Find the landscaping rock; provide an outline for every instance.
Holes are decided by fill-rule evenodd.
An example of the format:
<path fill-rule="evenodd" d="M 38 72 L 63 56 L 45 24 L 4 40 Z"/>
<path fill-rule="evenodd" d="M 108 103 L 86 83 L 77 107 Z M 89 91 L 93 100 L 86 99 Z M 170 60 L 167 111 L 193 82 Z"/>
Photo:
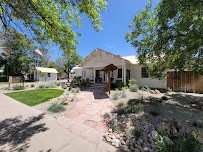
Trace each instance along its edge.
<path fill-rule="evenodd" d="M 128 147 L 125 145 L 121 145 L 120 147 L 123 152 L 127 152 L 128 151 Z"/>
<path fill-rule="evenodd" d="M 115 142 L 115 147 L 118 148 L 120 147 L 121 143 L 119 139 L 116 139 Z"/>
<path fill-rule="evenodd" d="M 131 151 L 134 151 L 135 147 L 131 145 L 130 148 Z"/>
<path fill-rule="evenodd" d="M 111 142 L 111 138 L 108 136 L 106 136 L 106 140 L 107 142 Z"/>
<path fill-rule="evenodd" d="M 144 152 L 143 148 L 139 145 L 134 146 L 137 148 L 142 152 Z"/>
<path fill-rule="evenodd" d="M 152 94 L 156 94 L 156 91 L 152 90 L 148 91 Z"/>
<path fill-rule="evenodd" d="M 145 152 L 149 152 L 149 148 L 145 146 L 144 148 L 143 146 L 143 151 Z"/>
<path fill-rule="evenodd" d="M 155 90 L 156 94 L 160 94 L 161 92 L 159 90 L 155 89 L 154 92 Z"/>

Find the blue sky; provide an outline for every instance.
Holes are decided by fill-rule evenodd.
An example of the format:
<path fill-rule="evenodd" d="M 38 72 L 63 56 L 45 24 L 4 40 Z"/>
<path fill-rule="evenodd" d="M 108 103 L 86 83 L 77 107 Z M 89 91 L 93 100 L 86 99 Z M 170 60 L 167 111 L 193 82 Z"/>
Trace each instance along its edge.
<path fill-rule="evenodd" d="M 108 3 L 108 9 L 106 12 L 102 12 L 101 14 L 102 22 L 103 20 L 102 30 L 98 32 L 94 31 L 90 23 L 87 19 L 83 22 L 83 27 L 79 29 L 79 33 L 80 31 L 82 35 L 83 36 L 78 39 L 79 41 L 78 49 L 77 50 L 79 54 L 83 57 L 85 57 L 91 53 L 94 49 L 99 48 L 110 52 L 114 54 L 118 54 L 122 56 L 125 56 L 132 55 L 136 54 L 136 49 L 132 47 L 131 47 L 130 43 L 126 43 L 125 37 L 125 33 L 129 31 L 128 24 L 132 23 L 132 18 L 137 14 L 143 9 L 144 9 L 148 0 L 109 0 Z M 156 4 L 161 0 L 154 0 L 154 5 Z"/>
<path fill-rule="evenodd" d="M 84 58 L 97 48 L 100 48 L 111 53 L 122 56 L 135 55 L 136 53 L 136 49 L 132 47 L 131 47 L 130 43 L 127 43 L 125 39 L 125 33 L 129 31 L 128 25 L 131 23 L 134 16 L 144 9 L 148 0 L 108 0 L 108 2 L 107 11 L 103 11 L 101 14 L 101 18 L 103 22 L 102 26 L 103 30 L 96 32 L 91 25 L 89 20 L 87 18 L 83 18 L 83 26 L 79 28 L 75 28 L 77 29 L 75 30 L 83 35 L 78 39 L 79 43 L 77 50 L 78 53 Z M 47 48 L 49 52 L 49 56 L 50 60 L 54 60 L 63 54 L 61 50 L 60 52 L 60 48 L 54 44 L 49 47 L 47 47 Z M 160 0 L 154 0 L 153 2 L 153 6 L 154 6 L 160 2 Z"/>

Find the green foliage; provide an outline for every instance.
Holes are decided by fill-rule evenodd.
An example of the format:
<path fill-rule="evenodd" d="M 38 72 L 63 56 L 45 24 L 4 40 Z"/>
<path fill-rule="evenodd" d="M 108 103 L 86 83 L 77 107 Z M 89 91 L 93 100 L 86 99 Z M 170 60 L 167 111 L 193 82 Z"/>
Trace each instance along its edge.
<path fill-rule="evenodd" d="M 146 86 L 141 88 L 142 91 L 147 91 L 147 92 L 151 90 L 147 85 Z"/>
<path fill-rule="evenodd" d="M 122 81 L 118 81 L 115 83 L 115 87 L 120 90 L 124 87 L 124 83 Z"/>
<path fill-rule="evenodd" d="M 0 76 L 0 82 L 8 82 L 7 76 Z"/>
<path fill-rule="evenodd" d="M 78 87 L 76 88 L 72 88 L 69 90 L 73 93 L 79 93 L 80 92 L 80 88 Z"/>
<path fill-rule="evenodd" d="M 13 85 L 13 90 L 24 90 L 25 89 L 24 86 L 20 85 L 15 85 L 14 87 Z"/>
<path fill-rule="evenodd" d="M 167 87 L 167 92 L 172 92 L 173 90 L 169 87 Z"/>
<path fill-rule="evenodd" d="M 65 89 L 67 89 L 67 85 L 63 84 L 62 83 L 62 88 Z"/>
<path fill-rule="evenodd" d="M 139 88 L 136 83 L 136 80 L 133 78 L 129 80 L 129 88 L 131 92 L 136 92 L 140 89 Z"/>
<path fill-rule="evenodd" d="M 131 92 L 136 92 L 140 89 L 139 88 L 137 85 L 133 84 L 134 85 L 130 85 L 129 88 Z"/>
<path fill-rule="evenodd" d="M 34 44 L 32 40 L 28 38 L 24 35 L 20 33 L 16 32 L 11 29 L 8 29 L 10 33 L 11 34 L 3 33 L 3 38 L 5 41 L 2 45 L 7 48 L 6 49 L 7 55 L 2 56 L 0 59 L 0 67 L 4 66 L 4 73 L 5 75 L 16 76 L 21 76 L 29 72 L 30 68 L 30 66 L 33 60 L 31 57 L 34 53 L 31 50 L 35 49 L 34 48 Z"/>
<path fill-rule="evenodd" d="M 122 98 L 126 98 L 126 95 L 125 90 L 122 90 L 120 94 L 121 99 Z"/>
<path fill-rule="evenodd" d="M 152 107 L 151 111 L 149 113 L 154 116 L 156 116 L 160 115 L 160 107 Z"/>
<path fill-rule="evenodd" d="M 112 96 L 112 100 L 118 100 L 119 96 L 118 92 L 114 92 Z"/>
<path fill-rule="evenodd" d="M 57 87 L 55 83 L 53 82 L 49 83 L 42 83 L 38 84 L 37 88 L 39 89 L 48 88 L 56 88 Z"/>
<path fill-rule="evenodd" d="M 162 100 L 167 100 L 170 99 L 166 96 L 162 96 Z"/>
<path fill-rule="evenodd" d="M 141 130 L 135 129 L 133 131 L 133 135 L 138 138 L 141 137 L 142 133 Z"/>
<path fill-rule="evenodd" d="M 65 109 L 63 104 L 55 103 L 53 103 L 49 108 L 48 110 L 54 113 L 58 113 L 64 111 Z"/>
<path fill-rule="evenodd" d="M 100 18 L 100 12 L 106 9 L 107 1 L 103 0 L 91 1 L 87 0 L 77 1 L 76 0 L 70 1 L 66 1 L 62 0 L 56 1 L 45 0 L 33 1 L 18 0 L 18 2 L 11 0 L 9 1 L 5 0 L 1 0 L 0 19 L 1 17 L 0 23 L 6 31 L 10 26 L 16 30 L 26 31 L 28 29 L 30 32 L 25 33 L 32 36 L 39 42 L 45 41 L 49 43 L 55 42 L 53 43 L 60 45 L 61 49 L 67 54 L 75 51 L 78 43 L 76 39 L 80 34 L 75 32 L 75 27 L 82 27 L 82 19 L 86 17 L 90 20 L 90 22 L 96 31 L 100 30 L 102 22 Z"/>
<path fill-rule="evenodd" d="M 33 84 L 31 84 L 30 87 L 32 87 L 32 88 L 36 86 Z"/>
<path fill-rule="evenodd" d="M 125 130 L 124 126 L 120 123 L 118 124 L 117 124 L 113 127 L 113 131 L 117 133 L 123 133 Z"/>
<path fill-rule="evenodd" d="M 85 78 L 87 79 L 82 79 L 80 82 L 80 87 L 83 88 L 90 87 L 91 85 L 91 83 L 89 78 Z"/>
<path fill-rule="evenodd" d="M 151 5 L 152 1 L 150 0 L 145 9 L 135 16 L 133 20 L 132 24 L 129 25 L 131 32 L 126 33 L 126 40 L 131 43 L 133 47 L 137 48 L 139 59 L 140 64 L 146 66 L 147 63 L 150 63 L 149 72 L 151 76 L 161 78 L 165 75 L 165 71 L 168 69 L 184 70 L 187 69 L 193 70 L 200 73 L 203 73 L 203 53 L 202 49 L 203 39 L 202 33 L 203 29 L 203 20 L 202 18 L 203 10 L 198 8 L 202 7 L 202 1 L 180 0 L 162 0 L 153 10 Z"/>

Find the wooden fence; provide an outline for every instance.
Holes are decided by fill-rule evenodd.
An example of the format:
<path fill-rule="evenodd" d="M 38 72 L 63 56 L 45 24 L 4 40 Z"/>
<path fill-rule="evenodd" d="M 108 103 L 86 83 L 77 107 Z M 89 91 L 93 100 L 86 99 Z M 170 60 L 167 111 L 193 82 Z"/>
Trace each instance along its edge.
<path fill-rule="evenodd" d="M 176 71 L 171 71 L 167 72 L 167 87 L 171 88 L 173 91 L 188 92 L 199 93 L 203 93 L 203 75 L 199 75 L 192 71 L 182 71 L 184 72 Z"/>

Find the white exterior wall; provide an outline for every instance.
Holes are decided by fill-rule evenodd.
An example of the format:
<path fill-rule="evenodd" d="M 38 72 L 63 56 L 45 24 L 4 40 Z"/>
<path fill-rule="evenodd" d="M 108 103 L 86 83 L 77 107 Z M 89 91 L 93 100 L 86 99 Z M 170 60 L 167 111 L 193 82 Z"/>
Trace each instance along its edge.
<path fill-rule="evenodd" d="M 90 60 L 85 62 L 85 64 L 81 67 L 85 68 L 98 67 L 104 67 L 110 64 L 114 64 L 116 66 L 124 64 L 124 60 L 122 59 L 117 58 L 119 59 L 117 59 L 114 57 L 108 54 L 102 52 L 98 52 L 100 53 L 97 53 L 93 56 L 92 56 Z"/>
<path fill-rule="evenodd" d="M 50 77 L 47 77 L 46 75 L 46 81 L 56 81 L 57 79 L 57 73 L 50 73 Z M 39 77 L 39 81 L 43 82 L 44 80 L 45 82 L 45 77 Z M 47 73 L 44 74 L 47 75 Z"/>
<path fill-rule="evenodd" d="M 131 78 L 134 77 L 136 79 L 138 86 L 142 86 L 142 87 L 147 85 L 148 87 L 153 88 L 167 88 L 166 78 L 162 80 L 155 79 L 149 78 L 141 78 L 141 66 L 139 65 L 134 65 L 132 66 L 131 67 L 132 71 L 132 75 Z"/>

